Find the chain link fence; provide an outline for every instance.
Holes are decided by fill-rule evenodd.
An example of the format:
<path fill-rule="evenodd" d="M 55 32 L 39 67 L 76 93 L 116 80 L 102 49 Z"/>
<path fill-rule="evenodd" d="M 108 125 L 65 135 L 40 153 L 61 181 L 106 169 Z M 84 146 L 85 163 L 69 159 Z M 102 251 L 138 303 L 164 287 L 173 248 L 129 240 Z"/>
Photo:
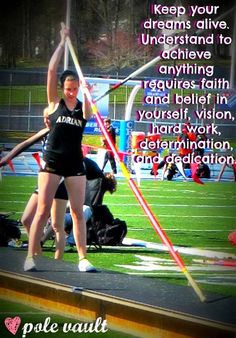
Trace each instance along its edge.
<path fill-rule="evenodd" d="M 21 131 L 34 132 L 39 130 L 44 127 L 43 120 L 43 110 L 47 104 L 46 89 L 46 70 L 36 70 L 32 71 L 10 70 L 0 70 L 0 131 Z M 215 124 L 221 132 L 221 136 L 213 136 L 216 138 L 220 138 L 224 140 L 235 140 L 236 130 L 236 118 L 235 110 L 230 110 L 235 120 L 227 120 L 223 119 L 209 121 L 211 120 L 198 119 L 194 116 L 194 112 L 197 108 L 193 105 L 188 105 L 192 124 L 195 125 L 205 125 L 211 123 Z M 178 108 L 173 105 L 166 107 L 144 106 L 142 102 L 142 95 L 139 94 L 135 100 L 132 110 L 131 120 L 135 121 L 134 126 L 134 130 L 140 131 L 149 132 L 151 122 L 157 125 L 166 124 L 172 125 L 178 122 L 175 120 L 160 119 L 152 121 L 147 121 L 138 122 L 136 119 L 136 111 L 141 110 L 168 109 L 173 110 Z M 112 98 L 109 103 L 109 117 L 113 120 L 123 120 L 125 116 L 125 112 L 131 88 L 125 87 L 123 93 L 123 98 L 121 99 L 120 94 L 113 93 Z M 173 133 L 167 136 L 175 136 Z M 181 119 L 180 123 L 186 122 Z"/>

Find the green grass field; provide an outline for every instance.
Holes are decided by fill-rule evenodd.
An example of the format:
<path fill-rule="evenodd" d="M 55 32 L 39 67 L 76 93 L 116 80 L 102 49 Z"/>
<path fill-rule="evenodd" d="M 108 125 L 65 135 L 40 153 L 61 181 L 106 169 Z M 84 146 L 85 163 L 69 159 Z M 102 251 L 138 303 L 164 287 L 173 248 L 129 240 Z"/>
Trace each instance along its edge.
<path fill-rule="evenodd" d="M 36 85 L 32 86 L 0 86 L 0 105 L 8 105 L 10 101 L 11 105 L 18 105 L 27 104 L 30 95 L 30 97 L 32 104 L 41 104 L 45 105 L 45 102 L 47 102 L 46 86 L 40 85 Z M 114 95 L 115 97 L 116 104 L 122 104 L 126 102 L 132 90 L 132 87 L 123 85 L 125 86 L 118 87 L 115 92 L 110 93 L 109 96 L 110 102 L 114 102 Z M 135 99 L 135 103 L 143 102 L 142 101 L 143 92 L 141 90 L 137 95 Z"/>
<path fill-rule="evenodd" d="M 206 182 L 203 186 L 192 182 L 161 181 L 151 178 L 141 181 L 140 190 L 173 245 L 183 246 L 187 248 L 195 248 L 226 252 L 229 256 L 236 253 L 236 248 L 228 240 L 228 234 L 236 228 L 236 186 L 234 182 Z M 168 252 L 140 247 L 117 246 L 119 247 L 103 247 L 100 251 L 91 246 L 88 250 L 90 259 L 97 268 L 144 276 L 148 278 L 160 278 L 168 283 L 187 285 L 185 275 L 176 268 L 176 264 Z M 162 243 L 137 201 L 129 187 L 126 180 L 118 178 L 118 190 L 114 195 L 106 194 L 104 201 L 109 207 L 114 216 L 126 221 L 128 228 L 127 237 L 157 243 Z M 202 290 L 210 291 L 226 295 L 236 295 L 236 268 L 225 267 L 217 265 L 212 265 L 196 262 L 195 259 L 201 259 L 205 257 L 180 253 L 182 258 L 188 270 L 199 284 Z M 19 219 L 29 197 L 36 185 L 36 177 L 3 176 L 0 186 L 0 212 L 14 212 L 13 218 Z M 77 254 L 75 249 L 67 247 L 64 256 L 64 260 L 77 264 Z M 54 255 L 52 243 L 48 241 L 44 254 L 50 257 Z M 26 239 L 24 234 L 21 239 Z"/>

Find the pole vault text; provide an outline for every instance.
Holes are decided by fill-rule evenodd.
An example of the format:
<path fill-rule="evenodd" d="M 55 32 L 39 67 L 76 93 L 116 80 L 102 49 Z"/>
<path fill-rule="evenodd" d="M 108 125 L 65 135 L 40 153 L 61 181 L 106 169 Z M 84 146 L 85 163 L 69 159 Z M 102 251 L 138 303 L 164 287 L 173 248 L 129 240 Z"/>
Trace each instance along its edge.
<path fill-rule="evenodd" d="M 151 14 L 160 15 L 173 15 L 177 17 L 179 17 L 186 14 L 191 17 L 195 17 L 197 15 L 214 15 L 218 14 L 219 6 L 215 6 L 211 5 L 205 6 L 192 5 L 187 7 L 187 10 L 185 7 L 181 6 L 163 6 L 159 4 L 152 4 L 150 10 L 151 8 Z"/>
<path fill-rule="evenodd" d="M 233 165 L 235 161 L 234 157 L 231 155 L 226 156 L 222 155 L 218 155 L 217 153 L 213 153 L 208 155 L 200 156 L 196 156 L 192 153 L 184 156 L 182 156 L 175 154 L 171 154 L 165 157 L 165 160 L 167 164 L 172 163 L 179 163 L 181 162 L 185 164 L 193 163 L 200 164 L 202 163 L 207 164 L 221 164 Z M 151 155 L 143 156 L 145 155 L 134 155 L 133 158 L 134 162 L 140 164 L 156 164 L 161 163 L 162 159 L 159 154 L 153 156 Z"/>
<path fill-rule="evenodd" d="M 46 317 L 43 323 L 25 323 L 22 329 L 22 338 L 26 338 L 26 336 L 30 333 L 40 333 L 42 332 L 46 334 L 49 333 L 53 333 L 51 334 L 57 333 L 61 331 L 64 333 L 72 332 L 73 333 L 104 333 L 108 331 L 107 324 L 107 320 L 103 320 L 102 317 L 98 317 L 94 322 L 86 323 L 65 323 L 64 322 L 63 327 L 59 327 L 58 323 L 52 323 L 50 317 Z"/>

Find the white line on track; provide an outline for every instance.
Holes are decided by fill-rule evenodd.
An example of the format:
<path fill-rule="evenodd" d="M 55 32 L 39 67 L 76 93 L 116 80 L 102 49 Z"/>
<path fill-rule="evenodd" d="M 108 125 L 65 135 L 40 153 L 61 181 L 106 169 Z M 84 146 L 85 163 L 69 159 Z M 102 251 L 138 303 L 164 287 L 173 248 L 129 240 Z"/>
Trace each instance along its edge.
<path fill-rule="evenodd" d="M 210 200 L 236 200 L 236 196 L 223 196 L 219 195 L 213 196 L 212 197 L 208 196 L 206 197 L 205 195 L 201 197 L 198 196 L 199 199 Z M 158 194 L 156 196 L 147 194 L 145 194 L 145 198 L 151 198 L 155 197 L 159 199 L 170 199 L 170 196 L 166 195 L 162 195 Z M 118 195 L 117 193 L 116 198 L 121 198 L 128 197 L 132 196 L 130 194 L 126 194 Z M 174 196 L 173 194 L 171 197 L 171 199 L 180 199 L 180 196 L 178 195 Z"/>
<path fill-rule="evenodd" d="M 8 194 L 7 192 L 7 196 L 12 195 L 25 195 L 29 193 L 23 192 L 9 192 Z M 6 194 L 5 192 L 0 192 L 0 195 L 6 196 Z"/>
<path fill-rule="evenodd" d="M 156 272 L 141 272 L 135 271 L 137 272 L 132 272 L 128 271 L 130 272 L 125 272 L 126 274 L 133 275 L 157 275 L 171 277 L 175 276 L 176 277 L 181 277 L 185 278 L 181 271 L 177 272 L 173 271 L 169 272 L 171 271 L 162 272 L 164 271 Z M 202 272 L 193 271 L 192 274 L 192 275 L 197 276 L 204 276 L 207 274 L 204 272 L 200 273 Z M 228 277 L 232 276 L 232 278 L 235 278 L 235 274 L 231 275 L 227 274 Z M 211 276 L 215 276 L 213 271 L 211 274 Z M 221 283 L 220 279 L 219 281 L 219 285 Z M 226 277 L 224 273 L 224 278 Z M 236 286 L 236 284 L 233 285 Z"/>
<path fill-rule="evenodd" d="M 236 219 L 236 215 L 234 216 L 230 216 L 224 215 L 226 216 L 220 215 L 185 215 L 167 214 L 158 214 L 158 217 L 178 218 L 210 218 L 229 219 Z M 138 213 L 133 214 L 129 214 L 125 213 L 125 217 L 138 218 L 136 217 L 143 218 L 147 216 L 143 214 L 136 214 Z M 1 201 L 1 203 L 5 203 L 24 204 L 27 202 L 23 201 Z M 124 217 L 124 214 L 118 213 L 116 213 L 116 217 Z M 21 211 L 16 211 L 15 213 L 17 214 L 22 213 Z M 219 231 L 221 230 L 217 230 L 215 231 Z M 201 231 L 203 230 L 198 230 Z M 213 230 L 208 230 L 211 231 Z"/>
<path fill-rule="evenodd" d="M 230 216 L 212 215 L 187 215 L 165 214 L 158 214 L 158 217 L 162 217 L 177 218 L 214 218 L 231 219 L 236 219 L 236 216 Z M 130 217 L 134 218 L 141 217 L 147 217 L 146 215 L 142 214 L 121 214 L 117 213 L 116 216 L 117 217 Z"/>
<path fill-rule="evenodd" d="M 235 286 L 236 284 L 236 280 L 231 282 L 228 282 L 223 280 L 216 282 L 218 281 L 211 281 L 204 279 L 200 279 L 202 280 L 198 280 L 195 282 L 205 284 L 218 285 L 231 286 Z"/>
<path fill-rule="evenodd" d="M 149 206 L 166 207 L 171 207 L 171 208 L 175 207 L 179 207 L 190 208 L 188 207 L 195 208 L 235 208 L 235 205 L 212 205 L 192 204 L 194 205 L 186 204 L 166 204 L 152 203 L 148 203 Z M 137 206 L 137 203 L 125 203 L 127 204 L 121 203 L 109 203 L 109 206 L 119 206 L 126 207 L 133 206 Z"/>
<path fill-rule="evenodd" d="M 178 267 L 174 265 L 173 266 L 167 265 L 161 265 L 156 263 L 146 262 L 148 263 L 141 262 L 137 263 L 136 261 L 136 265 L 119 265 L 117 264 L 116 266 L 127 269 L 131 269 L 135 271 L 163 271 L 179 271 L 179 267 Z M 192 272 L 195 271 L 216 272 L 216 271 L 223 272 L 229 272 L 236 271 L 235 267 L 215 266 L 204 266 L 200 265 L 202 266 L 188 266 L 188 270 Z"/>
<path fill-rule="evenodd" d="M 222 200 L 232 201 L 236 201 L 236 197 L 228 196 L 224 196 L 226 197 L 220 196 L 212 197 L 206 196 L 208 197 L 203 199 L 206 200 L 216 200 L 220 202 Z M 31 192 L 10 192 L 6 194 L 6 192 L 0 192 L 0 196 L 23 195 L 27 195 L 27 196 L 33 192 L 34 191 L 29 191 Z M 161 199 L 165 199 L 169 200 L 170 198 L 170 196 L 162 195 L 157 194 L 156 198 Z M 128 194 L 123 194 L 121 195 L 116 195 L 116 200 L 117 198 L 121 198 L 134 197 Z M 171 196 L 171 199 L 180 199 L 180 196 Z M 145 195 L 145 198 L 152 198 L 156 196 L 150 195 Z M 168 204 L 156 204 L 165 206 L 164 205 L 168 206 Z M 201 197 L 198 198 L 201 199 Z M 109 205 L 111 205 L 110 202 Z M 124 205 L 123 203 L 122 205 Z"/>
<path fill-rule="evenodd" d="M 164 231 L 176 231 L 193 232 L 211 232 L 224 232 L 228 233 L 228 232 L 236 230 L 234 229 L 236 228 L 226 229 L 197 229 L 175 228 L 163 228 Z M 129 229 L 133 231 L 142 231 L 146 228 L 133 228 L 133 227 Z"/>
<path fill-rule="evenodd" d="M 205 197 L 206 193 L 204 192 L 200 192 L 195 190 L 177 189 L 166 189 L 165 187 L 164 191 L 170 193 L 176 193 L 181 194 L 185 193 L 188 194 L 190 193 L 198 195 L 204 195 Z M 158 193 L 158 187 L 140 187 L 140 189 L 142 192 L 145 191 L 154 191 Z M 218 194 L 216 193 L 209 193 L 210 196 L 218 196 Z M 225 193 L 222 195 L 226 195 Z"/>
<path fill-rule="evenodd" d="M 158 217 L 162 217 L 177 218 L 209 218 L 232 219 L 236 219 L 236 216 L 231 216 L 209 215 L 203 216 L 205 215 L 195 215 L 197 216 L 191 215 L 192 216 L 186 215 L 177 215 L 171 214 L 173 215 L 167 214 L 159 214 Z M 140 218 L 146 218 L 147 216 L 143 214 L 125 214 L 125 216 L 122 212 L 122 214 L 116 213 L 115 217 Z M 16 211 L 15 214 L 22 214 L 22 211 Z M 14 202 L 17 203 L 26 203 L 24 202 Z M 210 231 L 214 231 L 214 229 L 212 230 L 208 230 Z M 167 229 L 165 230 L 169 230 L 171 229 Z M 204 230 L 200 230 L 198 231 L 202 231 Z M 178 229 L 181 230 L 183 229 Z M 191 231 L 193 230 L 192 228 Z M 234 230 L 233 228 L 232 230 Z M 220 231 L 219 229 L 218 231 Z M 229 231 L 231 231 L 230 229 Z"/>
<path fill-rule="evenodd" d="M 227 205 L 223 206 L 217 205 L 190 205 L 164 204 L 156 204 L 150 203 L 147 205 L 151 206 L 162 207 L 169 208 L 167 207 L 174 208 L 209 208 L 207 209 L 214 208 L 220 208 L 224 209 L 229 208 L 235 209 L 235 205 Z M 179 215 L 167 215 L 159 214 L 159 217 L 192 217 L 202 217 L 208 217 L 229 218 L 236 218 L 236 213 L 235 216 L 221 216 L 213 215 L 215 216 L 203 215 L 199 215 L 195 216 L 191 215 L 192 216 L 186 215 L 185 216 Z M 118 203 L 112 204 L 114 203 L 109 203 L 109 206 L 122 206 L 123 208 L 127 207 L 138 206 L 138 204 L 136 203 L 127 203 L 129 204 Z M 26 201 L 6 200 L 2 200 L 1 203 L 8 204 L 8 203 L 21 204 L 26 203 Z M 127 214 L 124 216 L 131 217 L 141 217 L 144 215 L 136 215 L 138 214 L 128 215 Z M 117 217 L 121 215 L 117 214 L 116 214 Z"/>
<path fill-rule="evenodd" d="M 18 201 L 12 200 L 10 201 L 1 201 L 1 203 L 17 203 L 15 204 L 20 203 L 24 203 L 25 205 L 26 201 Z"/>

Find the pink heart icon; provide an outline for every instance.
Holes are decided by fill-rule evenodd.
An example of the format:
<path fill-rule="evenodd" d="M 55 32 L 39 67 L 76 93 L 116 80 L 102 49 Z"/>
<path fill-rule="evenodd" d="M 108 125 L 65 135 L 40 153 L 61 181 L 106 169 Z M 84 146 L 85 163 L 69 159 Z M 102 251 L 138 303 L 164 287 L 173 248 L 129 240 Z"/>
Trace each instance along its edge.
<path fill-rule="evenodd" d="M 17 332 L 21 322 L 21 318 L 17 316 L 18 317 L 10 318 L 11 317 L 5 318 L 4 324 L 5 322 L 5 325 L 9 332 L 13 334 L 14 336 Z"/>

